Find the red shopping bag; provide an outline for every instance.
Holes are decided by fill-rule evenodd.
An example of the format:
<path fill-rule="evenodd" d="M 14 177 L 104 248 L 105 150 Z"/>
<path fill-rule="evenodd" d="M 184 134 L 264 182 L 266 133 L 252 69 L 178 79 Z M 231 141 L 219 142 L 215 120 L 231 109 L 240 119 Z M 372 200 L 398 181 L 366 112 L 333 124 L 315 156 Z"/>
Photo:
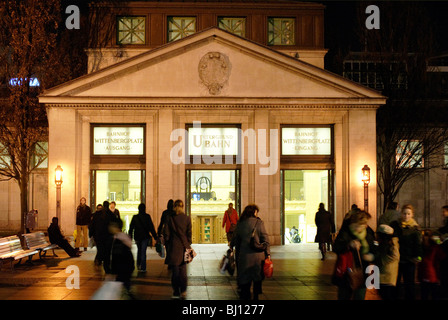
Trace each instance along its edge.
<path fill-rule="evenodd" d="M 264 274 L 266 278 L 271 278 L 273 274 L 273 263 L 269 256 L 268 258 L 266 258 L 264 263 L 263 270 Z"/>

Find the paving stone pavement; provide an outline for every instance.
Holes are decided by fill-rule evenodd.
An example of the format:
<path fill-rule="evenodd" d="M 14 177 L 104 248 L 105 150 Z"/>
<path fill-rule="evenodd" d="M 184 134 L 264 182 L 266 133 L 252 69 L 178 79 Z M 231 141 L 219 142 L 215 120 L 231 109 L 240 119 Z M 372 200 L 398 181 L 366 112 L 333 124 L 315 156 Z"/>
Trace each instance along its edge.
<path fill-rule="evenodd" d="M 31 265 L 26 262 L 16 265 L 13 271 L 8 270 L 8 265 L 4 265 L 0 273 L 0 300 L 90 300 L 95 292 L 104 284 L 105 275 L 102 267 L 95 266 L 93 262 L 96 252 L 96 248 L 90 248 L 78 258 L 71 258 L 61 249 L 56 250 L 57 257 L 52 257 L 52 252 L 48 252 L 46 257 L 42 260 L 34 257 Z M 335 253 L 329 252 L 326 260 L 322 261 L 316 244 L 312 243 L 271 247 L 271 255 L 274 265 L 274 274 L 272 278 L 263 281 L 263 293 L 260 297 L 261 300 L 337 300 L 337 288 L 331 284 L 330 280 L 336 258 Z M 218 267 L 220 261 L 227 248 L 226 244 L 200 245 L 193 245 L 198 255 L 192 263 L 188 265 L 188 279 L 187 300 L 238 300 L 237 294 L 236 277 L 220 273 Z M 132 279 L 132 292 L 137 300 L 170 300 L 172 293 L 170 282 L 170 274 L 162 258 L 159 257 L 153 248 L 148 248 L 147 257 L 147 273 L 141 273 L 134 271 Z M 67 273 L 69 266 L 77 266 L 79 270 L 79 289 L 67 287 L 67 280 L 71 284 L 71 272 Z M 133 249 L 134 258 L 136 255 L 136 245 Z"/>

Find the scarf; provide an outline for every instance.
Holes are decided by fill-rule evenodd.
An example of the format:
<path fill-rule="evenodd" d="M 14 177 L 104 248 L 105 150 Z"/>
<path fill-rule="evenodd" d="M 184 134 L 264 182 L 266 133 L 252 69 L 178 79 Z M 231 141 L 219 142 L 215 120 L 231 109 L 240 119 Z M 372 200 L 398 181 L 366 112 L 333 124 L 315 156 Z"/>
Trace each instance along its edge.
<path fill-rule="evenodd" d="M 349 227 L 351 232 L 361 243 L 361 254 L 365 254 L 369 253 L 369 245 L 366 239 L 367 233 L 367 229 L 363 229 L 361 232 L 357 232 L 353 229 L 351 225 Z"/>
<path fill-rule="evenodd" d="M 402 228 L 415 227 L 419 226 L 418 225 L 418 223 L 412 218 L 407 221 L 403 221 L 401 222 Z"/>

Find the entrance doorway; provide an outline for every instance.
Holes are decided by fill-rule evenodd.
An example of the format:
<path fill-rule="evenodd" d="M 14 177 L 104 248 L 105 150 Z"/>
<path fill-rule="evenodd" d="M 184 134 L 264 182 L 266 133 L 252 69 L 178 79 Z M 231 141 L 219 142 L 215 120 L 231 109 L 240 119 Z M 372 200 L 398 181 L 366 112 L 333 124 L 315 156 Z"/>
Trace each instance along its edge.
<path fill-rule="evenodd" d="M 186 213 L 191 216 L 192 224 L 192 243 L 227 243 L 226 233 L 222 226 L 223 216 L 230 202 L 240 215 L 239 170 L 187 170 L 186 175 L 186 188 L 187 192 L 186 197 Z"/>
<path fill-rule="evenodd" d="M 326 210 L 331 211 L 333 207 L 332 184 L 332 170 L 281 170 L 282 217 L 282 223 L 283 243 L 288 245 L 299 243 L 313 243 L 317 230 L 314 219 L 320 203 L 324 203 Z"/>
<path fill-rule="evenodd" d="M 123 222 L 123 230 L 127 232 L 133 215 L 138 213 L 138 205 L 143 202 L 145 197 L 144 186 L 144 180 L 145 170 L 92 170 L 92 180 L 94 184 L 92 187 L 93 194 L 91 199 L 94 199 L 93 208 L 96 208 L 96 204 L 101 204 L 106 200 L 110 202 L 115 201 L 116 207 L 120 213 L 120 217 Z"/>

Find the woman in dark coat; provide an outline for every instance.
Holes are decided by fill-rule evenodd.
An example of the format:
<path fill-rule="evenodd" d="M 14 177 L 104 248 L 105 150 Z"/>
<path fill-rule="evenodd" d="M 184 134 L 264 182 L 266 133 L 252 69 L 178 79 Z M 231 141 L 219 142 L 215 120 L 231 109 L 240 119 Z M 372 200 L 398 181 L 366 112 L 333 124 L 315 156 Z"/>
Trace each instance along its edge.
<path fill-rule="evenodd" d="M 146 252 L 149 243 L 152 247 L 152 241 L 151 234 L 156 240 L 157 236 L 156 231 L 150 215 L 146 213 L 146 207 L 144 203 L 141 203 L 138 207 L 138 214 L 133 216 L 130 225 L 129 233 L 130 237 L 134 239 L 137 245 L 137 266 L 138 270 L 142 272 L 146 272 Z"/>
<path fill-rule="evenodd" d="M 175 214 L 167 217 L 167 221 L 163 230 L 163 234 L 166 247 L 166 255 L 165 264 L 167 264 L 172 273 L 171 282 L 173 290 L 173 299 L 186 299 L 187 281 L 187 265 L 184 261 L 184 255 L 185 249 L 191 249 L 192 237 L 192 233 L 191 218 L 184 213 L 184 205 L 182 200 L 176 200 L 174 203 L 174 210 Z"/>
<path fill-rule="evenodd" d="M 323 203 L 320 202 L 318 211 L 315 216 L 315 223 L 317 227 L 317 233 L 315 237 L 315 242 L 319 242 L 319 249 L 322 255 L 321 261 L 325 259 L 326 249 L 326 244 L 331 242 L 331 232 L 334 232 L 334 222 L 330 213 L 326 211 Z"/>
<path fill-rule="evenodd" d="M 264 260 L 270 256 L 270 252 L 269 237 L 266 231 L 263 221 L 257 217 L 259 209 L 257 205 L 248 205 L 244 210 L 237 225 L 230 243 L 230 247 L 235 247 L 235 254 L 237 266 L 237 282 L 241 300 L 249 300 L 251 296 L 250 288 L 254 282 L 253 295 L 254 300 L 258 300 L 258 295 L 262 293 L 262 281 L 264 278 L 263 268 Z M 260 244 L 265 243 L 266 248 L 265 252 L 254 251 L 250 244 L 251 235 L 255 228 L 255 239 Z"/>
<path fill-rule="evenodd" d="M 351 251 L 353 258 L 353 269 L 361 269 L 364 274 L 366 267 L 374 262 L 376 250 L 374 245 L 375 235 L 373 230 L 368 225 L 368 220 L 372 217 L 366 211 L 357 211 L 352 213 L 348 220 L 342 225 L 334 244 L 334 252 L 339 256 Z M 346 270 L 343 270 L 344 274 L 342 281 L 338 283 L 338 300 L 348 300 L 352 299 L 359 300 L 364 300 L 366 292 L 365 282 L 363 282 L 361 286 L 355 290 L 351 288 L 346 277 Z M 337 267 L 338 262 L 336 262 Z"/>

